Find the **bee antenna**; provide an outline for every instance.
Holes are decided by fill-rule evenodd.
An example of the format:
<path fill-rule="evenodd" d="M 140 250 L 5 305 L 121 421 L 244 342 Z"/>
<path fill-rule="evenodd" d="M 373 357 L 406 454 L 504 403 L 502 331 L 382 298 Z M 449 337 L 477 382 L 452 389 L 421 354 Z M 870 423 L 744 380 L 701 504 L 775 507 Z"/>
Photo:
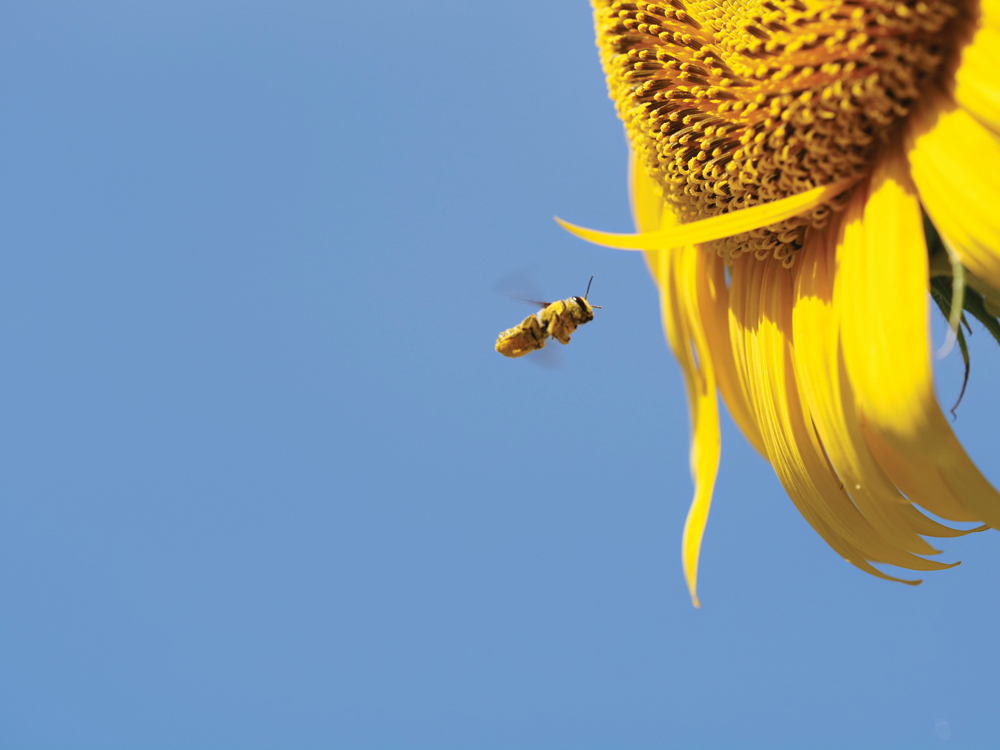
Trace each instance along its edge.
<path fill-rule="evenodd" d="M 584 300 L 588 300 L 587 299 L 589 295 L 589 290 L 593 280 L 594 276 L 592 275 L 588 284 L 587 290 L 585 294 Z"/>

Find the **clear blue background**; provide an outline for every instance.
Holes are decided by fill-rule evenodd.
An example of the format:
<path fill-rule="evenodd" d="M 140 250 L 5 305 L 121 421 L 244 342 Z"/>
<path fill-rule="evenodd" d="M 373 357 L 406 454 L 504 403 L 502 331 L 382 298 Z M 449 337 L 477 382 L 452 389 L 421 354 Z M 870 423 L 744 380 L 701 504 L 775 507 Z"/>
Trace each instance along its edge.
<path fill-rule="evenodd" d="M 1000 742 L 999 539 L 994 531 L 948 542 L 946 558 L 965 562 L 913 589 L 868 578 L 839 559 L 800 518 L 769 468 L 725 419 L 722 469 L 703 552 L 700 612 L 691 607 L 680 570 L 679 540 L 689 498 L 687 413 L 680 375 L 662 339 L 654 290 L 639 257 L 588 246 L 560 231 L 552 214 L 610 230 L 628 231 L 624 137 L 605 93 L 586 3 L 123 2 L 53 3 L 31 0 L 0 8 L 0 745 L 7 747 L 988 747 Z M 492 350 L 496 334 L 529 312 L 494 290 L 514 275 L 553 298 L 581 293 L 591 273 L 598 319 L 575 335 L 556 369 L 502 358 Z M 986 474 L 1000 483 L 996 447 L 998 348 L 977 331 L 971 384 L 955 427 Z M 939 365 L 943 401 L 957 395 L 961 363 L 955 354 Z"/>

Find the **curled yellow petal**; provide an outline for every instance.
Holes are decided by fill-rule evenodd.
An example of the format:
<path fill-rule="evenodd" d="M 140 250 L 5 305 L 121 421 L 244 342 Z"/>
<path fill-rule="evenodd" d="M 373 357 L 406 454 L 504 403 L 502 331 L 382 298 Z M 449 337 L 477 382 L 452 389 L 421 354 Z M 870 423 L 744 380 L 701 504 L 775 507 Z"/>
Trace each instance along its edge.
<path fill-rule="evenodd" d="M 797 216 L 832 200 L 847 190 L 858 181 L 859 176 L 852 176 L 789 197 L 740 210 L 688 223 L 637 234 L 619 234 L 602 232 L 573 225 L 556 217 L 556 221 L 571 233 L 592 243 L 623 250 L 655 251 L 716 240 L 760 228 Z"/>

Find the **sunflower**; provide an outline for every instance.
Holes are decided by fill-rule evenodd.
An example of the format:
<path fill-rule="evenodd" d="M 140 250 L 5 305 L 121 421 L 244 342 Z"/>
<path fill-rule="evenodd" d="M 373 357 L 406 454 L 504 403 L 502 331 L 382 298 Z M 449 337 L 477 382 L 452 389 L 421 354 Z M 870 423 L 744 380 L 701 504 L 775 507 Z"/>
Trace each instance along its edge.
<path fill-rule="evenodd" d="M 562 224 L 584 239 L 614 248 L 643 251 L 659 290 L 666 335 L 684 371 L 690 406 L 694 497 L 684 529 L 681 559 L 695 607 L 698 557 L 720 457 L 718 391 L 747 440 L 770 461 L 790 498 L 817 533 L 848 562 L 877 577 L 916 585 L 873 566 L 880 563 L 920 572 L 955 566 L 928 558 L 939 553 L 925 538 L 946 538 L 1000 525 L 1000 496 L 966 455 L 936 400 L 931 366 L 929 289 L 947 316 L 966 356 L 962 326 L 967 311 L 1000 333 L 1000 212 L 994 208 L 1000 185 L 1000 0 L 671 0 L 657 4 L 593 0 L 598 44 L 609 90 L 631 141 L 631 194 L 637 234 L 615 235 Z M 956 528 L 941 522 L 979 523 L 976 529 Z"/>

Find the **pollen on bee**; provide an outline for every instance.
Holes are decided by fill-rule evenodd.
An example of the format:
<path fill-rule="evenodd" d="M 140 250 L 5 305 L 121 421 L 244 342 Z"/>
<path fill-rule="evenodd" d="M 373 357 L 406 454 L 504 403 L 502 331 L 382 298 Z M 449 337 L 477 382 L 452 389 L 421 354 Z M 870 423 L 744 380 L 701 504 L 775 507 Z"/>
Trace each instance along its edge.
<path fill-rule="evenodd" d="M 593 308 L 590 304 L 585 297 L 573 297 L 548 304 L 541 311 L 526 318 L 518 325 L 499 334 L 494 348 L 506 357 L 517 358 L 544 347 L 548 338 L 553 338 L 565 345 L 569 343 L 571 334 L 581 325 L 585 324 L 594 318 Z"/>

